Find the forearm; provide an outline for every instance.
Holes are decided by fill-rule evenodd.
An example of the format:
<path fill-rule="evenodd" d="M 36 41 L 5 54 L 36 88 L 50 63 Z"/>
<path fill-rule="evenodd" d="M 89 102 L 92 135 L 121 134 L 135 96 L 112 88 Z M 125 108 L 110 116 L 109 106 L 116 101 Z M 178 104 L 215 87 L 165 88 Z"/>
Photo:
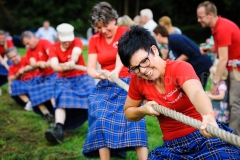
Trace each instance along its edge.
<path fill-rule="evenodd" d="M 219 59 L 218 65 L 217 68 L 216 74 L 213 78 L 214 81 L 219 82 L 220 81 L 225 69 L 226 69 L 226 65 L 228 60 L 226 59 Z"/>
<path fill-rule="evenodd" d="M 191 97 L 193 97 L 191 101 L 195 107 L 198 112 L 202 115 L 204 115 L 208 113 L 213 112 L 212 104 L 211 103 L 210 99 L 209 99 L 204 91 L 198 90 L 200 91 L 195 92 L 195 94 Z M 203 100 L 204 98 L 204 102 Z"/>
<path fill-rule="evenodd" d="M 8 82 L 10 82 L 10 83 L 17 78 L 15 77 L 17 76 L 9 76 L 8 78 Z"/>
<path fill-rule="evenodd" d="M 175 60 L 187 61 L 189 59 L 186 55 L 182 54 Z"/>
<path fill-rule="evenodd" d="M 80 54 L 81 56 L 82 50 L 82 49 L 78 47 L 74 47 L 71 55 L 71 62 L 72 60 L 75 65 L 78 61 Z"/>
<path fill-rule="evenodd" d="M 140 120 L 146 115 L 143 110 L 143 107 L 125 107 L 128 108 L 124 110 L 126 111 L 124 111 L 127 119 L 131 121 L 138 121 Z"/>
<path fill-rule="evenodd" d="M 120 58 L 118 54 L 116 56 L 116 61 L 115 70 L 119 73 L 121 70 L 123 66 L 123 65 Z"/>
<path fill-rule="evenodd" d="M 96 68 L 91 67 L 87 67 L 87 72 L 90 77 L 94 78 L 98 78 L 98 74 L 99 74 L 97 70 L 96 69 Z"/>
<path fill-rule="evenodd" d="M 218 94 L 216 95 L 214 95 L 210 93 L 209 92 L 208 97 L 212 100 L 223 100 L 225 96 L 225 91 L 224 90 L 220 90 Z"/>

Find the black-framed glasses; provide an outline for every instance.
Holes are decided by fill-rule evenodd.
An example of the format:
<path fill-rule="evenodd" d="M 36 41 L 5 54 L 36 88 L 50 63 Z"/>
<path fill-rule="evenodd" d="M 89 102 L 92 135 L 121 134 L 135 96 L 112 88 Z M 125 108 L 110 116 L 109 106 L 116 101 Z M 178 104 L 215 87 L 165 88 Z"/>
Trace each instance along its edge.
<path fill-rule="evenodd" d="M 145 68 L 149 66 L 150 64 L 149 56 L 151 51 L 151 47 L 148 52 L 148 53 L 147 57 L 142 60 L 139 64 L 139 65 L 132 67 L 128 69 L 128 72 L 132 74 L 139 74 L 140 72 L 140 67 L 143 68 Z"/>

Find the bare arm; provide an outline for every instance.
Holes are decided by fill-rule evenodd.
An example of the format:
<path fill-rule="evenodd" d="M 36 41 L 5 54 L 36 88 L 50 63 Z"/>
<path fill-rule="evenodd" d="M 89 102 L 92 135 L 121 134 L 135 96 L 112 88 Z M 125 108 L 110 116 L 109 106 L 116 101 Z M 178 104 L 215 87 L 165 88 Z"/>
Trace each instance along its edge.
<path fill-rule="evenodd" d="M 200 82 L 200 81 L 194 79 L 190 79 L 185 82 L 182 87 L 185 93 L 186 93 L 190 100 L 193 105 L 194 105 L 198 112 L 202 115 L 204 115 L 208 113 L 213 112 L 212 105 L 210 100 L 204 91 Z"/>
<path fill-rule="evenodd" d="M 210 93 L 208 95 L 209 98 L 213 100 L 223 100 L 225 96 L 225 91 L 221 91 L 223 90 L 219 91 L 219 94 L 218 95 L 214 95 Z"/>
<path fill-rule="evenodd" d="M 189 80 L 187 80 L 183 85 L 182 87 L 185 92 L 189 98 L 191 102 L 195 107 L 197 111 L 201 114 L 202 118 L 202 122 L 200 128 L 200 133 L 204 136 L 208 138 L 214 137 L 213 136 L 209 134 L 206 130 L 207 125 L 211 125 L 217 127 L 218 129 L 218 124 L 217 124 L 210 99 L 209 99 L 204 91 L 200 82 L 200 81 L 193 79 Z"/>
<path fill-rule="evenodd" d="M 74 47 L 72 51 L 71 57 L 71 61 L 75 62 L 74 63 L 75 65 L 78 60 L 80 55 L 81 55 L 82 51 L 83 50 L 79 47 Z"/>
<path fill-rule="evenodd" d="M 11 75 L 13 76 L 8 76 L 8 82 L 10 82 L 10 83 L 17 78 L 15 75 Z"/>
<path fill-rule="evenodd" d="M 187 61 L 189 59 L 186 55 L 182 54 L 175 60 Z"/>
<path fill-rule="evenodd" d="M 116 55 L 116 61 L 115 70 L 118 74 L 120 72 L 123 66 L 123 65 L 120 58 L 119 54 Z"/>
<path fill-rule="evenodd" d="M 217 70 L 215 76 L 213 78 L 214 81 L 218 82 L 220 81 L 226 67 L 226 65 L 228 61 L 228 48 L 227 46 L 225 47 L 220 47 L 218 48 L 219 60 L 217 67 Z"/>
<path fill-rule="evenodd" d="M 33 68 L 38 68 L 39 67 L 37 62 L 35 58 L 31 57 L 29 60 L 30 64 Z"/>
<path fill-rule="evenodd" d="M 134 100 L 127 96 L 124 107 L 124 112 L 126 116 L 127 119 L 133 121 L 138 121 L 142 119 L 145 115 L 153 115 L 157 116 L 160 115 L 159 113 L 154 110 L 153 109 L 151 105 L 153 104 L 157 104 L 156 102 L 152 101 L 147 102 L 145 105 L 140 107 L 142 100 Z"/>
<path fill-rule="evenodd" d="M 88 61 L 87 72 L 89 76 L 93 78 L 97 78 L 97 76 L 96 76 L 98 73 L 96 68 L 97 62 L 97 54 L 89 54 L 88 57 Z"/>
<path fill-rule="evenodd" d="M 52 68 L 55 72 L 62 72 L 62 68 L 59 66 L 59 62 L 57 57 L 54 57 L 50 59 L 50 63 Z"/>

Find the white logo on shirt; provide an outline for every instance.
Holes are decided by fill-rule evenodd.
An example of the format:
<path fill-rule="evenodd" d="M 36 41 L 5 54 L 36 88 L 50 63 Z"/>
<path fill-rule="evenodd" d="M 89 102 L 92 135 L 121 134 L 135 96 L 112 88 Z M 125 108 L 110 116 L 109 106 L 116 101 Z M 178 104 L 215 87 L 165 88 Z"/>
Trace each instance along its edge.
<path fill-rule="evenodd" d="M 68 55 L 67 58 L 69 62 L 71 59 L 71 55 Z"/>
<path fill-rule="evenodd" d="M 180 89 L 177 88 L 171 91 L 166 95 L 162 98 L 168 102 L 166 103 L 171 103 L 172 104 L 177 102 L 183 95 L 184 94 L 180 91 L 178 95 L 175 99 L 171 101 L 167 101 L 167 98 L 174 96 L 175 98 L 174 93 L 175 93 Z"/>
<path fill-rule="evenodd" d="M 113 46 L 114 48 L 118 48 L 118 41 L 117 41 L 113 43 Z"/>
<path fill-rule="evenodd" d="M 38 57 L 42 57 L 43 54 L 40 50 L 38 53 Z"/>

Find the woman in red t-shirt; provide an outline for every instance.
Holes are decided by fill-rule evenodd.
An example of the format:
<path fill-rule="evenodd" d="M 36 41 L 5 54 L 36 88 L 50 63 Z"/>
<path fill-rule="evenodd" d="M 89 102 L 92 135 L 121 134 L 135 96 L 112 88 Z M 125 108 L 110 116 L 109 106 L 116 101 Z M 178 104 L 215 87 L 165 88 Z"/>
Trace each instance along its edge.
<path fill-rule="evenodd" d="M 88 55 L 88 73 L 91 77 L 100 79 L 96 87 L 88 98 L 90 103 L 88 121 L 89 119 L 89 128 L 83 151 L 84 156 L 92 158 L 96 157 L 100 157 L 101 160 L 109 160 L 111 154 L 111 157 L 119 157 L 124 158 L 126 155 L 126 151 L 130 149 L 135 149 L 139 159 L 143 159 L 146 160 L 148 152 L 147 147 L 147 141 L 145 119 L 143 119 L 138 123 L 127 121 L 127 120 L 124 114 L 123 105 L 127 95 L 127 92 L 125 91 L 116 84 L 110 81 L 104 74 L 104 71 L 110 75 L 114 74 L 120 77 L 124 82 L 129 83 L 130 79 L 130 75 L 127 71 L 127 68 L 123 66 L 117 54 L 118 39 L 130 28 L 120 27 L 116 25 L 118 16 L 116 11 L 111 6 L 111 5 L 105 2 L 102 2 L 93 7 L 92 14 L 91 13 L 92 25 L 98 29 L 98 33 L 92 36 L 89 42 Z M 98 72 L 96 65 L 99 61 L 102 70 Z"/>
<path fill-rule="evenodd" d="M 130 120 L 134 121 L 138 121 L 147 115 L 157 116 L 163 135 L 164 145 L 153 150 L 147 159 L 167 159 L 171 160 L 180 159 L 239 159 L 239 148 L 233 146 L 217 138 L 213 138 L 206 130 L 206 125 L 211 125 L 232 132 L 229 128 L 216 120 L 215 117 L 210 100 L 205 93 L 199 80 L 191 65 L 187 62 L 179 61 L 164 60 L 160 57 L 160 53 L 155 40 L 147 30 L 137 26 L 130 29 L 119 41 L 118 50 L 121 60 L 125 67 L 129 67 L 129 72 L 133 74 L 129 88 L 128 96 L 126 100 L 124 108 L 126 117 Z M 153 104 L 159 104 L 165 107 L 169 108 L 193 118 L 202 121 L 201 127 L 200 131 L 196 129 L 164 115 L 162 115 L 155 111 L 152 107 Z M 150 101 L 141 107 L 140 106 L 144 99 Z"/>
<path fill-rule="evenodd" d="M 12 47 L 6 50 L 6 55 L 7 57 L 12 63 L 9 68 L 8 82 L 9 87 L 8 89 L 11 96 L 17 103 L 21 105 L 21 104 L 25 103 L 25 108 L 30 108 L 29 110 L 31 110 L 31 104 L 29 97 L 29 93 L 33 86 L 36 84 L 38 71 L 36 70 L 31 70 L 30 72 L 30 65 L 28 60 L 27 57 L 21 57 L 16 48 L 17 47 Z M 19 100 L 20 97 L 20 102 Z"/>
<path fill-rule="evenodd" d="M 58 77 L 55 83 L 55 91 L 54 95 L 55 105 L 55 127 L 53 130 L 49 129 L 45 132 L 45 137 L 47 141 L 53 144 L 58 144 L 63 142 L 64 138 L 64 130 L 71 130 L 75 129 L 83 124 L 87 120 L 88 112 L 88 97 L 92 90 L 95 86 L 94 80 L 87 75 L 86 71 L 77 70 L 70 67 L 73 65 L 80 65 L 85 66 L 85 64 L 82 53 L 82 43 L 80 39 L 74 37 L 74 29 L 72 25 L 65 23 L 61 23 L 63 24 L 58 25 L 57 30 L 59 41 L 52 45 L 49 50 L 49 55 L 51 66 L 55 72 L 58 72 Z"/>

